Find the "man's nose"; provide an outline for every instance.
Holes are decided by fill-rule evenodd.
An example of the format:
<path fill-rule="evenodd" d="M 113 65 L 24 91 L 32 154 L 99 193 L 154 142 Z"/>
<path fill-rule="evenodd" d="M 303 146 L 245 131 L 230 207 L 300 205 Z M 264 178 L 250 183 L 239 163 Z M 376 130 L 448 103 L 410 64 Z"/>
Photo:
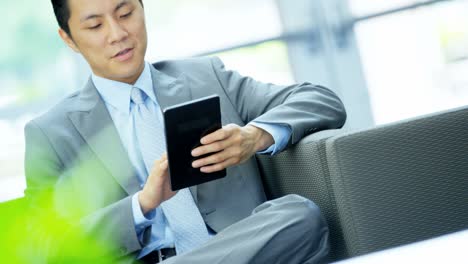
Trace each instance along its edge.
<path fill-rule="evenodd" d="M 109 43 L 112 44 L 120 42 L 124 40 L 128 37 L 128 33 L 126 29 L 117 21 L 113 19 L 111 19 L 109 23 Z"/>

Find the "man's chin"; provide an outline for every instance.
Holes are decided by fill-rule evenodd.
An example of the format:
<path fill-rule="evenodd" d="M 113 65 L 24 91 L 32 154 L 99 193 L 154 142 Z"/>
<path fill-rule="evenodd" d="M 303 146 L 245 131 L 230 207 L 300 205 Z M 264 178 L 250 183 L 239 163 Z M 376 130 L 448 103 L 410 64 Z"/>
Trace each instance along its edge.
<path fill-rule="evenodd" d="M 120 80 L 130 80 L 134 79 L 137 80 L 144 68 L 144 62 L 140 62 L 142 63 L 134 64 L 122 65 L 118 65 L 118 67 L 114 67 L 114 70 L 113 79 Z"/>

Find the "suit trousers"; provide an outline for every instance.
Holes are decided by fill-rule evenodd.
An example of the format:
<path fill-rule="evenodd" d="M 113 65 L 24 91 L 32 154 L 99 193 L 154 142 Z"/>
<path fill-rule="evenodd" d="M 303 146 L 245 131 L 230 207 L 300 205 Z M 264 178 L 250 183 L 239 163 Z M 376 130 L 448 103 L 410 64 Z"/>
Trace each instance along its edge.
<path fill-rule="evenodd" d="M 184 263 L 199 264 L 262 263 L 285 263 L 289 264 L 300 263 L 325 263 L 329 249 L 328 238 L 329 231 L 326 223 L 318 208 L 312 201 L 297 195 L 287 195 L 264 203 L 255 208 L 250 216 L 228 227 L 195 250 L 167 259 L 161 263 L 174 264 Z"/>

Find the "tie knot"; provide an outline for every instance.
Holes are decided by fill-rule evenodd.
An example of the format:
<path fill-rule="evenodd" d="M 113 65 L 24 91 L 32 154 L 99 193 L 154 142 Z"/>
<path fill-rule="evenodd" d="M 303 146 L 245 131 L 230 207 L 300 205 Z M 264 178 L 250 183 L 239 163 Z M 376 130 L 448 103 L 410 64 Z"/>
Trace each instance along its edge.
<path fill-rule="evenodd" d="M 137 87 L 133 87 L 131 93 L 131 100 L 136 104 L 144 104 L 145 98 L 146 100 L 146 94 L 138 88 Z"/>

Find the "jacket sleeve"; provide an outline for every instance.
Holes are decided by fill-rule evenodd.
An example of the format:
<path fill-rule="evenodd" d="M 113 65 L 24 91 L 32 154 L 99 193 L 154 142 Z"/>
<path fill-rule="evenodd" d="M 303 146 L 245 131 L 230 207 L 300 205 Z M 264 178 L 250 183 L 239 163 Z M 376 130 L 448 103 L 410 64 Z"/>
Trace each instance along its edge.
<path fill-rule="evenodd" d="M 57 214 L 71 221 L 74 226 L 79 230 L 108 245 L 114 250 L 115 257 L 123 256 L 141 249 L 143 246 L 138 239 L 134 224 L 132 212 L 132 203 L 131 196 L 125 197 L 111 204 L 90 213 L 82 214 L 79 209 L 77 194 L 73 192 L 73 188 L 56 188 L 57 183 L 64 178 L 75 178 L 80 176 L 67 177 L 79 173 L 74 170 L 69 170 L 65 168 L 59 156 L 53 147 L 50 141 L 39 125 L 32 121 L 26 125 L 25 130 L 26 149 L 25 156 L 25 170 L 27 185 L 25 193 L 30 204 L 32 213 L 43 213 L 44 204 L 38 204 L 41 197 L 51 194 L 52 200 L 47 202 L 52 203 L 51 207 L 55 210 Z M 144 233 L 151 232 L 150 226 Z M 85 170 L 86 174 L 90 172 Z"/>
<path fill-rule="evenodd" d="M 346 119 L 346 112 L 343 104 L 336 94 L 330 90 L 324 87 L 307 83 L 298 84 L 287 86 L 283 86 L 259 82 L 251 78 L 242 76 L 238 72 L 226 70 L 223 64 L 219 58 L 215 57 L 211 59 L 213 70 L 220 84 L 245 123 L 253 121 L 275 124 L 287 125 L 291 128 L 292 134 L 288 145 L 294 144 L 308 134 L 325 129 L 341 128 L 344 124 Z"/>

